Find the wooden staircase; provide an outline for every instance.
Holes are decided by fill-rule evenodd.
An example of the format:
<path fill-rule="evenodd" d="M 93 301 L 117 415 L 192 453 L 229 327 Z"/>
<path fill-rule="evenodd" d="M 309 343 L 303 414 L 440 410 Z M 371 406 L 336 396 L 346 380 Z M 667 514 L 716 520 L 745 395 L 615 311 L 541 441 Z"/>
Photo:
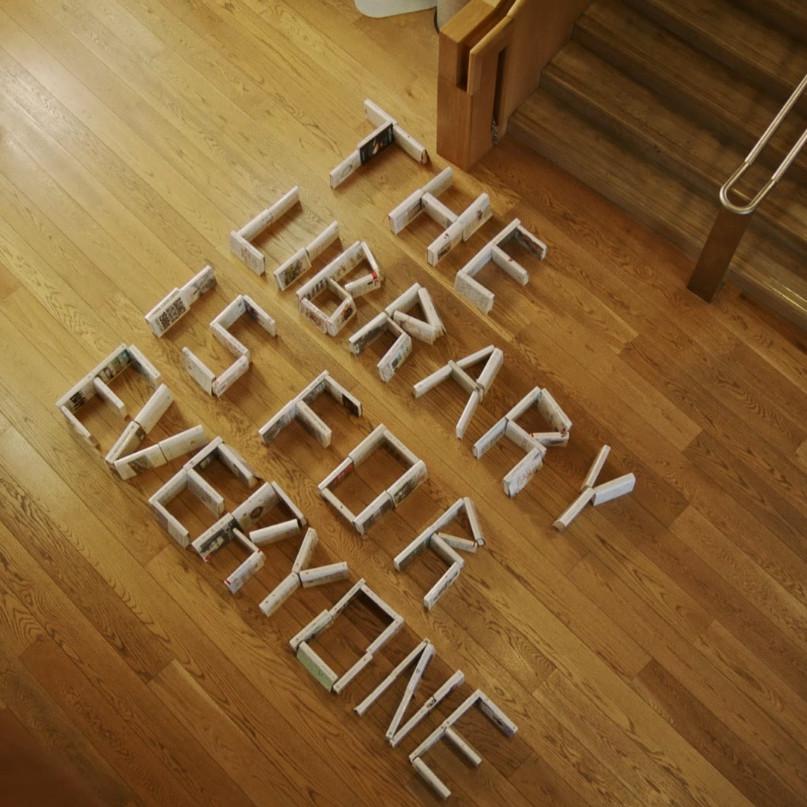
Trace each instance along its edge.
<path fill-rule="evenodd" d="M 739 165 L 807 70 L 807 0 L 594 0 L 576 24 L 572 37 L 543 71 L 539 87 L 510 119 L 508 133 L 553 161 L 631 213 L 636 218 L 671 239 L 695 261 L 719 211 L 718 189 Z M 728 279 L 751 297 L 807 328 L 807 153 L 802 153 L 785 177 L 760 205 L 737 251 Z M 806 99 L 787 119 L 739 190 L 750 198 L 764 182 L 805 127 Z"/>

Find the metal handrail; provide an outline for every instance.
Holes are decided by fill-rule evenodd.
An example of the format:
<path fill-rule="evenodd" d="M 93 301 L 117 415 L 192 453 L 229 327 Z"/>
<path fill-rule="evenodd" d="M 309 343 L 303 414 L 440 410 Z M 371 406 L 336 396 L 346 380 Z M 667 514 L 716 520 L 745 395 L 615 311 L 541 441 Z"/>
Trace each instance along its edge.
<path fill-rule="evenodd" d="M 738 168 L 720 188 L 719 197 L 724 208 L 738 215 L 747 215 L 754 212 L 758 206 L 786 172 L 807 140 L 807 128 L 801 135 L 769 179 L 747 205 L 735 205 L 729 198 L 729 194 L 736 183 L 753 164 L 770 139 L 777 130 L 784 119 L 807 87 L 807 76 L 806 74 L 774 118 L 766 130 Z"/>

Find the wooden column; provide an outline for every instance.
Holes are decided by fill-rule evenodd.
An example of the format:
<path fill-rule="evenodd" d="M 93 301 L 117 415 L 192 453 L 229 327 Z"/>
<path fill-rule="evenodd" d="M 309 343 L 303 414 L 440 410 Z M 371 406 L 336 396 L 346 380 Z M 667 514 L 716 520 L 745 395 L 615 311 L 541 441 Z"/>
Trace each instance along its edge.
<path fill-rule="evenodd" d="M 541 71 L 568 38 L 576 21 L 590 0 L 472 0 L 441 29 L 438 74 L 437 152 L 466 170 L 490 149 L 494 142 L 493 128 L 500 137 L 506 130 L 509 117 L 538 84 Z"/>
<path fill-rule="evenodd" d="M 479 159 L 492 145 L 491 127 L 494 110 L 497 67 L 490 52 L 478 50 L 474 58 L 475 68 L 471 69 L 471 52 L 504 17 L 504 10 L 483 0 L 473 0 L 459 11 L 440 32 L 438 84 L 437 152 L 462 168 L 467 168 Z"/>

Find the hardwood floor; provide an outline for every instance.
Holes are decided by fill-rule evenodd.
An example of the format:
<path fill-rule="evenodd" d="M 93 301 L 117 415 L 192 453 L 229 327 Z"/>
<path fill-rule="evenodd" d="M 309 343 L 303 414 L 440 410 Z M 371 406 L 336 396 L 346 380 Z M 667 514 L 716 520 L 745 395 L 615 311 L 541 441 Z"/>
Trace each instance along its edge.
<path fill-rule="evenodd" d="M 507 140 L 441 199 L 457 210 L 484 189 L 491 197 L 495 219 L 432 270 L 424 250 L 439 228 L 420 220 L 397 238 L 386 226 L 386 213 L 444 163 L 423 168 L 393 149 L 333 193 L 326 174 L 369 131 L 360 104 L 369 95 L 433 149 L 437 47 L 430 13 L 378 21 L 360 17 L 348 0 L 6 0 L 0 9 L 0 672 L 0 792 L 9 804 L 419 804 L 433 799 L 406 756 L 475 687 L 484 689 L 520 727 L 508 740 L 480 715 L 468 715 L 461 730 L 486 759 L 475 771 L 442 745 L 428 759 L 462 804 L 807 804 L 807 362 L 800 338 L 729 290 L 711 307 L 684 290 L 690 267 L 682 254 L 557 169 Z M 175 545 L 153 518 L 145 501 L 183 460 L 123 483 L 74 439 L 52 403 L 122 341 L 135 343 L 160 369 L 178 401 L 155 432 L 158 438 L 199 422 L 237 447 L 264 478 L 282 483 L 321 535 L 315 562 L 345 560 L 407 619 L 403 631 L 341 697 L 322 690 L 288 651 L 288 639 L 347 589 L 347 583 L 301 591 L 268 620 L 256 605 L 288 572 L 296 542 L 270 547 L 265 569 L 234 599 L 220 583 L 237 559 L 227 548 L 206 565 Z M 229 256 L 227 235 L 296 182 L 304 204 L 263 242 L 273 267 L 337 217 L 346 243 L 367 239 L 386 273 L 385 288 L 360 300 L 358 317 L 337 340 L 322 336 L 297 313 L 293 290 L 282 293 Z M 319 499 L 315 486 L 373 426 L 383 422 L 428 463 L 429 480 L 360 540 Z M 505 445 L 474 461 L 470 444 L 535 384 L 548 387 L 575 422 L 568 448 L 550 450 L 544 466 L 517 499 L 506 499 L 500 481 L 518 454 Z M 449 335 L 431 347 L 421 343 L 388 386 L 376 376 L 379 348 L 351 357 L 343 339 L 415 280 L 430 288 Z M 421 597 L 441 572 L 440 560 L 425 555 L 400 574 L 390 559 L 461 494 L 475 498 L 488 539 L 432 613 L 423 611 Z M 383 738 L 403 683 L 360 719 L 351 709 L 423 636 L 438 648 L 415 704 L 459 668 L 467 682 L 394 751 Z M 515 214 L 551 247 L 545 263 L 524 259 L 532 277 L 526 288 L 490 273 L 497 303 L 485 319 L 453 292 L 454 272 Z M 218 371 L 229 361 L 211 337 L 208 322 L 240 291 L 255 297 L 279 322 L 276 342 L 248 323 L 236 329 L 253 353 L 254 365 L 220 402 L 205 397 L 180 367 L 185 344 Z M 323 368 L 364 401 L 363 419 L 321 402 L 335 437 L 327 450 L 296 425 L 266 449 L 256 429 Z M 451 382 L 415 401 L 410 385 L 449 360 L 491 343 L 504 348 L 506 364 L 461 443 L 453 435 L 465 394 Z M 614 447 L 603 478 L 634 470 L 639 480 L 634 495 L 586 512 L 562 535 L 552 529 L 602 442 Z M 210 260 L 220 283 L 161 341 L 150 334 L 142 314 Z M 357 607 L 322 642 L 343 670 L 377 627 L 375 614 Z M 110 410 L 91 406 L 85 421 L 107 449 L 121 426 Z M 115 390 L 134 408 L 146 390 L 128 376 Z M 180 514 L 196 532 L 209 523 L 183 499 Z M 245 494 L 225 478 L 216 478 L 230 507 Z M 388 471 L 370 464 L 360 477 L 371 487 Z"/>

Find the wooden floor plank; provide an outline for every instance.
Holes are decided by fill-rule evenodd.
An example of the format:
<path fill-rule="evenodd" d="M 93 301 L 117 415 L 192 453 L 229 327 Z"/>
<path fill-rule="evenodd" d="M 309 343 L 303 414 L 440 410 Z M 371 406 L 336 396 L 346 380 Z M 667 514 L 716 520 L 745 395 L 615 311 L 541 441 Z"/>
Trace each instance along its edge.
<path fill-rule="evenodd" d="M 14 656 L 19 656 L 30 646 L 45 636 L 41 627 L 24 604 L 5 584 L 0 581 L 0 631 L 2 631 L 3 639 L 6 652 Z"/>
<path fill-rule="evenodd" d="M 786 634 L 789 641 L 802 646 L 807 642 L 807 606 L 793 598 L 790 593 L 781 586 L 751 560 L 732 542 L 694 509 L 687 509 L 674 524 L 672 531 L 695 551 L 714 568 L 719 570 L 722 577 L 731 583 L 761 612 Z"/>
<path fill-rule="evenodd" d="M 706 758 L 712 762 L 718 770 L 733 781 L 753 803 L 764 803 L 769 802 L 783 804 L 795 803 L 798 798 L 797 792 L 785 786 L 771 770 L 761 762 L 752 749 L 747 746 L 722 723 L 657 662 L 653 661 L 638 677 L 639 686 L 651 695 L 668 718 Z"/>
<path fill-rule="evenodd" d="M 45 594 L 39 592 L 50 583 L 48 576 L 3 526 L 3 564 L 14 571 L 8 576 L 11 586 L 50 638 L 44 654 L 59 653 L 53 660 L 56 667 L 67 665 L 66 676 L 76 679 L 77 685 L 91 688 L 99 697 L 84 696 L 81 701 L 88 710 L 97 709 L 115 725 L 122 721 L 126 724 L 124 739 L 116 746 L 115 754 L 122 755 L 118 761 L 129 765 L 127 748 L 136 742 L 140 755 L 151 760 L 159 772 L 155 778 L 145 776 L 151 787 L 180 785 L 185 794 L 244 802 L 237 789 L 177 723 L 160 712 L 156 701 L 143 687 L 143 682 L 127 671 L 124 663 L 79 611 L 69 598 L 53 586 Z M 27 657 L 39 658 L 36 642 L 26 649 Z M 106 758 L 102 740 L 92 741 Z M 113 759 L 108 758 L 111 765 L 127 778 Z M 82 712 L 83 718 L 93 723 L 88 712 Z M 23 535 L 23 539 L 30 545 L 30 535 Z M 135 759 L 133 772 L 140 770 Z M 134 738 L 129 744 L 125 738 L 130 735 Z"/>
<path fill-rule="evenodd" d="M 163 703 L 187 729 L 206 749 L 240 786 L 255 804 L 265 801 L 268 795 L 285 800 L 295 799 L 295 789 L 286 777 L 278 763 L 261 753 L 231 721 L 184 669 L 175 662 L 171 662 L 153 678 L 149 685 Z"/>
<path fill-rule="evenodd" d="M 60 791 L 66 794 L 65 804 L 74 804 L 76 796 L 89 799 L 88 803 L 130 805 L 144 803 L 118 775 L 80 729 L 74 726 L 72 720 L 39 684 L 18 659 L 11 658 L 0 645 L 0 695 L 5 705 L 2 714 L 3 725 L 10 733 L 2 735 L 10 741 L 3 742 L 3 754 L 31 754 L 25 764 L 34 764 L 45 788 L 52 798 Z M 5 793 L 19 792 L 20 799 L 36 799 L 37 785 L 16 780 L 14 769 L 20 762 L 19 757 L 11 759 L 8 767 L 2 766 L 9 789 Z M 59 760 L 57 765 L 47 760 Z M 15 734 L 17 743 L 10 740 Z"/>
<path fill-rule="evenodd" d="M 5 798 L 17 805 L 45 803 L 59 807 L 66 807 L 78 803 L 100 807 L 103 803 L 85 782 L 81 782 L 62 762 L 49 758 L 46 750 L 32 734 L 24 727 L 10 710 L 0 708 L 0 735 L 4 740 L 0 755 L 0 782 Z"/>
<path fill-rule="evenodd" d="M 192 804 L 194 800 L 179 784 L 170 771 L 163 767 L 153 751 L 138 737 L 134 736 L 126 721 L 107 703 L 93 697 L 93 686 L 53 642 L 43 641 L 29 648 L 23 655 L 21 660 L 26 668 L 65 711 L 80 730 L 92 739 L 102 755 L 144 801 L 168 801 L 178 804 Z"/>
<path fill-rule="evenodd" d="M 769 764 L 775 765 L 783 759 L 789 760 L 781 775 L 797 790 L 802 787 L 803 749 L 793 744 L 789 728 L 782 727 L 776 710 L 771 711 L 770 704 L 763 703 L 760 710 L 755 704 L 759 700 L 745 696 L 746 688 L 728 683 L 736 681 L 736 673 L 732 674 L 723 659 L 713 654 L 701 654 L 693 647 L 690 633 L 671 630 L 667 622 L 623 582 L 615 578 L 601 561 L 592 556 L 582 561 L 573 573 L 573 578 L 597 601 L 618 618 L 628 620 L 631 612 L 644 614 L 644 619 L 637 629 L 642 631 L 641 641 L 653 655 L 653 661 L 658 661 L 699 699 L 713 705 L 727 725 L 755 750 Z M 791 693 L 786 686 L 776 686 L 777 697 L 798 704 L 800 699 Z M 699 634 L 706 635 L 713 629 L 711 625 Z M 775 677 L 771 674 L 769 686 L 774 686 Z M 695 642 L 702 647 L 706 641 Z"/>
<path fill-rule="evenodd" d="M 597 613 L 592 613 L 577 623 L 584 636 L 608 658 L 615 667 L 630 677 L 644 665 L 646 658 L 640 653 L 634 652 L 635 648 L 627 650 L 631 643 L 624 637 L 617 637 L 612 629 L 598 621 Z M 536 571 L 549 592 L 562 583 L 562 579 L 545 572 L 538 563 Z M 564 608 L 562 616 L 563 620 L 576 619 L 575 613 L 579 612 L 582 618 L 585 601 L 577 597 L 575 609 L 571 610 Z M 531 566 L 533 562 L 528 553 L 523 553 L 523 562 Z M 488 642 L 497 640 L 497 634 L 488 633 Z M 564 597 L 574 596 L 574 591 L 569 588 Z M 417 530 L 414 525 L 409 530 L 413 536 Z M 506 560 L 503 555 L 501 560 L 509 565 L 513 560 Z M 507 635 L 505 631 L 500 631 L 499 636 Z M 488 622 L 492 612 L 488 612 Z M 502 650 L 508 650 L 505 644 Z M 451 636 L 451 630 L 446 634 Z M 621 653 L 616 649 L 622 648 Z"/>
<path fill-rule="evenodd" d="M 665 770 L 660 767 L 653 769 L 647 765 L 638 766 L 633 761 L 638 750 L 635 743 L 626 733 L 617 738 L 613 736 L 612 724 L 595 705 L 575 688 L 567 686 L 562 676 L 552 676 L 539 690 L 538 697 L 553 715 L 567 725 L 575 727 L 575 732 L 584 744 L 606 761 L 625 791 L 618 795 L 621 801 L 639 801 L 649 804 L 690 803 L 691 795 Z"/>
<path fill-rule="evenodd" d="M 17 433 L 10 429 L 1 437 L 0 454 L 3 472 L 3 503 L 2 518 L 8 528 L 12 530 L 16 518 L 25 513 L 27 517 L 26 531 L 35 531 L 53 559 L 53 568 L 59 571 L 60 583 L 71 598 L 97 626 L 110 643 L 125 649 L 125 657 L 132 670 L 142 678 L 148 679 L 158 672 L 170 659 L 170 655 L 143 624 L 138 614 L 132 612 L 122 600 L 110 598 L 110 603 L 105 602 L 109 594 L 105 583 L 80 556 L 71 551 L 69 544 L 63 537 L 68 525 L 52 518 L 48 510 L 36 506 L 30 499 L 32 492 L 26 483 L 36 479 L 27 473 L 35 473 L 34 452 Z M 74 518 L 85 511 L 80 506 L 73 511 Z M 80 542 L 84 539 L 78 534 L 72 543 Z M 41 473 L 47 466 L 37 469 Z M 73 504 L 69 499 L 65 504 Z"/>
<path fill-rule="evenodd" d="M 794 746 L 800 745 L 807 714 L 807 703 L 794 694 L 790 688 L 755 654 L 716 620 L 696 642 L 699 650 L 741 691 L 774 719 L 792 738 Z"/>
<path fill-rule="evenodd" d="M 165 644 L 168 644 L 168 634 L 164 632 L 162 626 L 151 617 L 146 602 L 146 597 L 143 597 L 144 592 L 143 585 L 148 586 L 148 581 L 141 568 L 140 579 L 133 578 L 131 574 L 127 575 L 119 572 L 114 576 L 112 576 L 108 579 L 116 581 L 116 585 L 128 588 L 130 592 L 125 598 L 130 602 L 137 603 L 137 613 L 140 620 L 144 623 L 143 628 L 148 630 L 153 642 L 162 637 L 165 637 Z M 33 455 L 29 455 L 27 467 L 32 473 L 36 473 L 41 480 L 43 472 L 47 473 L 42 465 L 37 469 L 32 456 Z M 125 558 L 118 549 L 117 551 L 107 555 L 107 556 L 118 570 L 122 568 L 120 564 Z M 123 633 L 120 643 L 125 652 L 122 653 L 123 658 L 129 661 L 130 652 L 128 643 L 129 639 L 129 634 Z M 75 543 L 83 547 L 84 535 L 75 535 Z M 161 670 L 164 665 L 162 665 L 153 670 L 149 675 L 144 677 L 152 678 Z M 41 542 L 47 537 L 47 533 L 37 533 L 37 536 Z M 64 560 L 57 568 L 64 574 L 66 570 Z M 66 498 L 62 500 L 66 506 L 70 506 L 70 500 Z M 64 547 L 62 552 L 67 552 L 72 548 Z M 174 719 L 169 722 L 173 728 L 175 724 Z M 20 481 L 19 474 L 16 475 L 18 485 Z M 3 481 L 8 482 L 10 478 L 6 476 Z M 92 559 L 97 563 L 98 559 L 97 556 Z M 62 527 L 63 535 L 67 530 Z M 108 640 L 115 639 L 112 635 Z M 137 602 L 142 600 L 142 606 Z M 153 698 L 149 698 L 148 701 L 153 701 Z M 4 456 L 9 456 L 4 451 Z M 75 554 L 71 550 L 69 554 Z M 52 571 L 56 571 L 55 565 Z M 107 554 L 102 551 L 101 555 Z M 152 604 L 151 609 L 155 606 Z M 40 522 L 42 517 L 40 514 Z M 65 557 L 69 557 L 66 553 Z M 167 658 L 164 654 L 163 658 Z"/>

